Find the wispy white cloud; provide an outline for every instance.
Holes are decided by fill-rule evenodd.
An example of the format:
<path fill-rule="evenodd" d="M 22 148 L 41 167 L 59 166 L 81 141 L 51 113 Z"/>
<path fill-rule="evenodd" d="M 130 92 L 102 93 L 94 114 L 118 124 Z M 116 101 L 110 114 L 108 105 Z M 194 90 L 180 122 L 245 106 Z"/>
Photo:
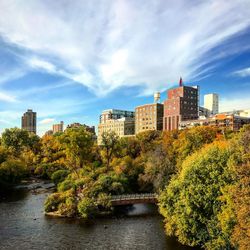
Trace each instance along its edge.
<path fill-rule="evenodd" d="M 246 68 L 233 72 L 235 73 L 233 74 L 240 76 L 241 77 L 245 77 L 250 76 L 250 67 Z"/>
<path fill-rule="evenodd" d="M 19 78 L 24 76 L 26 73 L 27 72 L 23 69 L 15 69 L 11 70 L 5 71 L 1 71 L 0 80 L 0 84 L 4 84 L 5 83 Z"/>
<path fill-rule="evenodd" d="M 169 1 L 120 0 L 108 1 L 86 0 L 72 1 L 66 5 L 59 1 L 44 1 L 40 0 L 34 1 L 10 0 L 0 2 L 1 15 L 0 20 L 0 35 L 7 41 L 28 51 L 26 61 L 27 65 L 34 69 L 46 71 L 51 74 L 58 74 L 84 85 L 97 95 L 104 95 L 122 86 L 142 86 L 145 94 L 150 94 L 155 90 L 162 90 L 170 86 L 182 75 L 185 80 L 196 80 L 201 77 L 200 68 L 218 57 L 218 53 L 207 55 L 213 49 L 221 45 L 230 38 L 238 34 L 248 27 L 250 23 L 250 18 L 249 14 L 250 4 L 249 0 L 221 1 L 214 0 L 206 1 L 187 1 L 183 0 Z M 219 53 L 220 58 L 227 55 L 227 53 Z"/>
<path fill-rule="evenodd" d="M 18 101 L 15 96 L 5 93 L 1 91 L 0 92 L 0 101 L 5 102 L 9 102 L 13 103 Z"/>
<path fill-rule="evenodd" d="M 40 121 L 39 120 L 39 124 L 50 124 L 54 122 L 56 120 L 53 118 L 46 118 L 44 119 Z"/>
<path fill-rule="evenodd" d="M 237 96 L 239 97 L 224 98 L 221 100 L 219 105 L 221 106 L 219 108 L 221 113 L 222 112 L 237 110 L 246 109 L 250 109 L 250 98 L 245 96 Z"/>
<path fill-rule="evenodd" d="M 56 67 L 51 63 L 40 59 L 35 57 L 33 57 L 28 60 L 28 63 L 32 68 L 41 69 L 51 73 L 55 73 L 56 71 Z"/>

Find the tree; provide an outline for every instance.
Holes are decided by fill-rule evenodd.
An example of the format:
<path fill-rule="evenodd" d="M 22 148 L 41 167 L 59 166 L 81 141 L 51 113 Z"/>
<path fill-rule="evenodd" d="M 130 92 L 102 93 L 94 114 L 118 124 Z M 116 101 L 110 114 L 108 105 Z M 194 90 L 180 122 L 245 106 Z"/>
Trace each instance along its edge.
<path fill-rule="evenodd" d="M 153 147 L 161 143 L 162 135 L 161 131 L 151 130 L 152 131 L 148 131 L 142 132 L 136 135 L 136 138 L 139 140 L 142 153 L 144 153 L 153 149 Z"/>
<path fill-rule="evenodd" d="M 115 132 L 111 131 L 112 132 L 104 132 L 102 135 L 102 146 L 101 146 L 104 152 L 105 162 L 106 160 L 106 165 L 107 169 L 109 169 L 111 161 L 116 149 L 118 148 L 118 141 L 119 137 L 118 136 Z"/>
<path fill-rule="evenodd" d="M 226 143 L 217 143 L 206 146 L 189 157 L 183 163 L 180 172 L 172 179 L 167 187 L 162 193 L 160 199 L 160 210 L 165 219 L 165 226 L 167 235 L 175 235 L 181 243 L 193 246 L 201 246 L 210 249 L 228 249 L 230 246 L 229 235 L 223 232 L 221 228 L 218 216 L 222 210 L 223 203 L 219 198 L 222 194 L 223 187 L 232 183 L 232 173 L 228 167 L 227 163 L 231 153 Z"/>
<path fill-rule="evenodd" d="M 175 167 L 173 163 L 169 160 L 167 153 L 163 148 L 162 145 L 158 145 L 153 151 L 149 151 L 144 157 L 144 163 L 145 161 L 144 168 L 144 173 L 140 175 L 140 180 L 147 186 L 153 186 L 148 190 L 146 191 L 152 192 L 152 188 L 156 192 L 160 191 L 161 190 L 167 185 L 172 175 L 175 171 Z"/>
<path fill-rule="evenodd" d="M 25 130 L 17 128 L 11 128 L 5 130 L 2 135 L 2 145 L 13 152 L 14 156 L 18 156 L 21 152 L 22 151 L 26 149 L 34 150 L 34 151 L 38 150 L 39 138 L 39 137 L 33 134 L 29 134 L 29 132 Z"/>
<path fill-rule="evenodd" d="M 83 168 L 84 164 L 90 159 L 93 145 L 94 144 L 93 137 L 92 133 L 88 132 L 84 127 L 77 127 L 79 128 L 74 128 L 68 129 L 60 136 L 59 137 L 60 142 L 62 143 L 62 147 L 64 150 L 68 164 L 68 168 L 72 170 L 76 173 L 77 173 L 78 169 Z"/>
<path fill-rule="evenodd" d="M 228 192 L 224 194 L 222 198 L 226 199 L 226 203 L 222 215 L 226 214 L 227 210 L 228 212 L 233 219 L 233 223 L 230 224 L 231 221 L 226 218 L 227 226 L 229 223 L 231 234 L 231 242 L 234 247 L 241 250 L 250 249 L 249 245 L 250 239 L 250 173 L 250 125 L 248 125 L 243 127 L 239 133 L 235 135 L 231 143 L 231 147 L 233 151 L 231 158 L 231 165 L 234 171 L 235 177 L 236 182 L 232 185 L 228 185 Z"/>
<path fill-rule="evenodd" d="M 231 189 L 231 204 L 235 213 L 236 217 L 236 221 L 235 225 L 233 229 L 231 241 L 234 246 L 240 250 L 250 249 L 249 245 L 250 239 L 250 163 L 243 165 L 237 167 L 237 177 L 238 181 L 236 185 Z"/>
<path fill-rule="evenodd" d="M 41 148 L 42 162 L 45 163 L 51 163 L 55 162 L 63 165 L 65 162 L 65 153 L 59 140 L 59 138 L 52 135 L 46 135 L 42 137 L 41 142 Z"/>
<path fill-rule="evenodd" d="M 120 143 L 121 151 L 121 155 L 124 156 L 129 156 L 133 159 L 134 159 L 140 155 L 141 151 L 140 141 L 135 137 L 122 137 L 119 142 Z"/>
<path fill-rule="evenodd" d="M 179 167 L 180 167 L 185 158 L 190 155 L 195 151 L 200 149 L 201 148 L 206 144 L 212 143 L 217 137 L 218 131 L 218 129 L 216 128 L 211 127 L 207 126 L 199 126 L 193 128 L 184 130 L 179 133 L 178 138 L 177 140 L 174 140 L 173 145 L 175 153 L 175 155 L 177 158 L 176 163 L 178 168 Z"/>
<path fill-rule="evenodd" d="M 23 177 L 27 176 L 28 172 L 24 164 L 19 160 L 9 159 L 0 164 L 0 187 L 2 186 L 4 187 L 9 185 L 12 184 L 18 183 Z"/>

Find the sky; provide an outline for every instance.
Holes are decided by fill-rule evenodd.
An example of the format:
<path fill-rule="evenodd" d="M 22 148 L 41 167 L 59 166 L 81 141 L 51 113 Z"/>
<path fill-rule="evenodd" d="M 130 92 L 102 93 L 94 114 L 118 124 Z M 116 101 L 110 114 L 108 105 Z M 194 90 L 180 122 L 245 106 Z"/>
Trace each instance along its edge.
<path fill-rule="evenodd" d="M 133 110 L 136 106 L 153 102 L 153 92 L 161 91 L 161 101 L 164 101 L 168 89 L 176 86 L 181 76 L 185 85 L 199 85 L 201 90 L 200 102 L 203 106 L 203 95 L 207 93 L 218 93 L 220 97 L 220 111 L 228 111 L 236 109 L 250 109 L 250 0 L 146 0 L 60 0 L 56 1 L 46 0 L 0 0 L 0 134 L 6 128 L 21 126 L 21 116 L 28 108 L 37 112 L 38 134 L 42 135 L 56 123 L 63 121 L 67 124 L 77 122 L 93 125 L 97 125 L 102 110 L 111 108 L 129 110 Z"/>

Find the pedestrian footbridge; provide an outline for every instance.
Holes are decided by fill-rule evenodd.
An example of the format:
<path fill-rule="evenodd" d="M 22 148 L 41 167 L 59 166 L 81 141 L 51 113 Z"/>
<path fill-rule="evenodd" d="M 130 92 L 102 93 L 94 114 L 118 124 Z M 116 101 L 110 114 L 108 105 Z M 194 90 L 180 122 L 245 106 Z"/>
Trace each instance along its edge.
<path fill-rule="evenodd" d="M 111 199 L 112 206 L 126 205 L 130 205 L 142 203 L 157 203 L 157 195 L 154 193 L 146 193 L 142 194 L 134 194 L 116 195 L 112 196 Z"/>

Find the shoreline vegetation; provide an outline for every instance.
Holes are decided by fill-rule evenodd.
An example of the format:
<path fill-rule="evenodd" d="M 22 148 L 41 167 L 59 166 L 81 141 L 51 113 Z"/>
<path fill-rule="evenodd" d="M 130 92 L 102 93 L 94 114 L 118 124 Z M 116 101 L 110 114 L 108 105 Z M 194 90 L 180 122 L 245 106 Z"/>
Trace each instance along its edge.
<path fill-rule="evenodd" d="M 0 142 L 0 189 L 2 190 L 24 182 L 29 178 L 38 178 L 54 182 L 54 192 L 49 195 L 44 204 L 45 216 L 77 217 L 86 219 L 93 218 L 101 214 L 108 214 L 112 212 L 111 195 L 117 195 L 139 193 L 156 193 L 160 196 L 158 200 L 159 212 L 164 216 L 165 231 L 167 235 L 174 236 L 184 245 L 201 247 L 207 249 L 249 249 L 250 213 L 249 209 L 250 191 L 250 126 L 248 125 L 237 132 L 210 127 L 197 127 L 185 130 L 168 132 L 152 131 L 143 132 L 133 137 L 119 139 L 113 132 L 103 134 L 103 145 L 99 147 L 93 139 L 93 135 L 82 127 L 69 129 L 64 132 L 49 136 L 39 137 L 17 128 L 7 129 L 3 132 Z M 40 186 L 34 185 L 34 190 Z"/>

